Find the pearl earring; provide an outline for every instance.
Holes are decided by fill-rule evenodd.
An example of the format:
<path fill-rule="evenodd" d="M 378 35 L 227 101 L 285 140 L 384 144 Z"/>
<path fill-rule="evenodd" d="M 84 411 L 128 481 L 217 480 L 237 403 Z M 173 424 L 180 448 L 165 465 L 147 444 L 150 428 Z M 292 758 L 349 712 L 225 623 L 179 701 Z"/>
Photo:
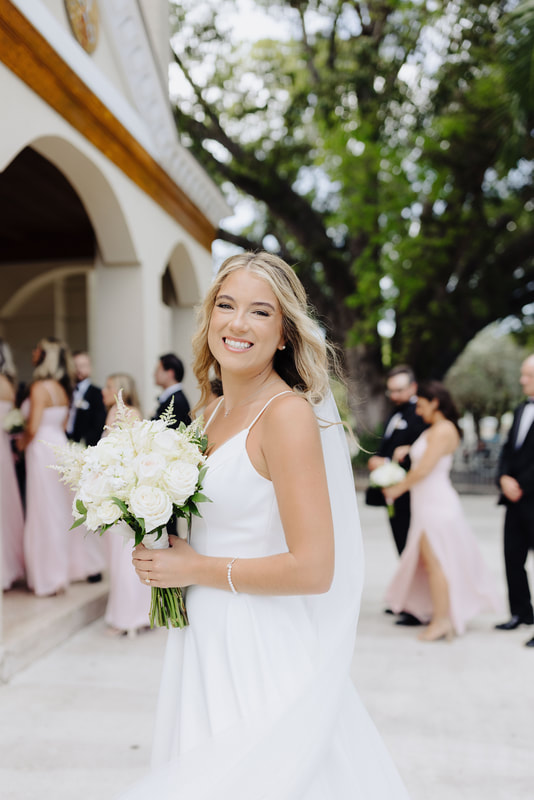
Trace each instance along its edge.
<path fill-rule="evenodd" d="M 282 351 L 286 349 L 286 345 L 284 345 L 280 347 L 280 348 L 278 349 Z"/>

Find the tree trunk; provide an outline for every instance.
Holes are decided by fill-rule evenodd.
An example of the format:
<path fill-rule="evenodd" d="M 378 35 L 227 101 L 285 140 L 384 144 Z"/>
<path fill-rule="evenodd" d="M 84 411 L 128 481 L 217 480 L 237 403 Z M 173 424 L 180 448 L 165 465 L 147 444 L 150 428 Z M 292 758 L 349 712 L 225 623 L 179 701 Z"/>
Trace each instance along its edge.
<path fill-rule="evenodd" d="M 383 375 L 380 364 L 372 350 L 364 345 L 359 345 L 345 350 L 345 364 L 349 406 L 356 422 L 356 431 L 359 436 L 374 432 L 383 422 L 386 414 L 387 406 L 384 392 L 385 388 Z"/>

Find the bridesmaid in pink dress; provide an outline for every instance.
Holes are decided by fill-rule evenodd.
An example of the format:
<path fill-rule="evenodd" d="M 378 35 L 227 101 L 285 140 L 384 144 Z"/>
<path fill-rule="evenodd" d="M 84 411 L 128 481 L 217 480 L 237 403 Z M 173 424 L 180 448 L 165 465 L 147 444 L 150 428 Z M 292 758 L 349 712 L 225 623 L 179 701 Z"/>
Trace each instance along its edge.
<path fill-rule="evenodd" d="M 133 540 L 124 538 L 119 534 L 117 525 L 107 532 L 109 567 L 109 595 L 105 615 L 106 622 L 110 628 L 110 633 L 134 635 L 141 628 L 148 627 L 151 596 L 151 588 L 140 582 L 132 564 Z M 122 398 L 129 411 L 129 416 L 133 420 L 142 418 L 135 383 L 131 376 L 120 372 L 109 376 L 103 389 L 103 398 L 108 412 L 105 425 L 110 428 L 115 421 L 117 408 L 115 399 L 122 388 Z"/>
<path fill-rule="evenodd" d="M 68 414 L 71 387 L 72 361 L 68 348 L 56 339 L 42 339 L 32 353 L 34 371 L 29 398 L 24 401 L 21 409 L 27 418 L 26 430 L 16 446 L 26 451 L 26 516 L 24 545 L 28 586 L 39 596 L 49 596 L 65 590 L 69 584 L 70 574 L 70 560 L 69 553 L 72 518 L 72 493 L 59 479 L 58 473 L 48 467 L 56 461 L 51 445 L 67 445 L 65 426 Z"/>
<path fill-rule="evenodd" d="M 3 423 L 8 412 L 14 407 L 15 393 L 15 378 L 16 374 L 9 346 L 0 338 L 0 514 L 0 529 L 2 540 L 2 562 L 1 569 L 3 590 L 8 590 L 17 581 L 24 577 L 23 533 L 24 527 L 23 510 L 15 470 L 9 435 L 3 428 Z"/>
<path fill-rule="evenodd" d="M 397 571 L 387 591 L 386 600 L 394 612 L 407 611 L 428 624 L 418 638 L 424 641 L 433 641 L 463 633 L 468 620 L 484 610 L 499 610 L 501 602 L 492 577 L 483 560 L 473 533 L 464 515 L 458 495 L 451 484 L 449 475 L 454 452 L 460 443 L 457 411 L 448 390 L 436 380 L 420 384 L 418 392 L 417 412 L 429 426 L 411 447 L 396 448 L 394 459 L 401 460 L 409 450 L 412 466 L 406 477 L 399 483 L 384 490 L 385 499 L 390 502 L 409 490 L 411 494 L 411 521 L 406 547 L 401 557 Z"/>

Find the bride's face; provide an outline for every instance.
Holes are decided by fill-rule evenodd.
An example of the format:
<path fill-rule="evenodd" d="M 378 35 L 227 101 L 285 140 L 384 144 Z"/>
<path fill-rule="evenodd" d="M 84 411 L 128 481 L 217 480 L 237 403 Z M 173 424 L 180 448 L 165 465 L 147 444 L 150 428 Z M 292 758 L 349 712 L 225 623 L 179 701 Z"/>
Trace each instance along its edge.
<path fill-rule="evenodd" d="M 232 273 L 224 280 L 216 297 L 208 332 L 208 344 L 211 352 L 223 370 L 235 371 L 248 374 L 252 377 L 258 375 L 271 366 L 276 350 L 284 345 L 282 330 L 282 313 L 276 296 L 266 281 L 245 269 L 239 269 Z"/>

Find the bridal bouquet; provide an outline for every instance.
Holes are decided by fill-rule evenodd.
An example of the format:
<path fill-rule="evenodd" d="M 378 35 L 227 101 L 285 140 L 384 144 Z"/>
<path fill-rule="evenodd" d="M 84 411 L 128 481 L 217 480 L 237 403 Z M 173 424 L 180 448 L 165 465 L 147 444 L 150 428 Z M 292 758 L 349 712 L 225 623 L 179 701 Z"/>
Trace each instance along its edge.
<path fill-rule="evenodd" d="M 101 534 L 114 526 L 118 532 L 128 531 L 129 537 L 151 549 L 163 549 L 169 546 L 166 525 L 173 514 L 186 519 L 190 528 L 191 515 L 201 516 L 197 504 L 209 500 L 201 493 L 202 483 L 206 470 L 205 457 L 207 439 L 202 432 L 198 421 L 188 426 L 182 423 L 177 431 L 168 426 L 174 422 L 171 406 L 159 420 L 132 420 L 128 418 L 128 410 L 118 394 L 116 422 L 96 445 L 84 448 L 72 443 L 62 448 L 54 448 L 59 462 L 53 467 L 59 471 L 62 481 L 74 489 L 73 514 L 75 521 L 71 529 L 83 524 L 90 530 Z M 184 628 L 188 623 L 182 589 L 152 587 L 150 625 Z"/>
<path fill-rule="evenodd" d="M 370 485 L 379 488 L 386 488 L 394 485 L 403 480 L 407 473 L 405 469 L 400 466 L 397 462 L 390 461 L 372 471 L 369 476 Z M 393 517 L 395 513 L 393 503 L 387 502 L 388 516 Z"/>
<path fill-rule="evenodd" d="M 15 435 L 24 431 L 25 421 L 20 409 L 16 408 L 12 408 L 5 416 L 3 422 L 3 429 L 11 435 Z"/>

